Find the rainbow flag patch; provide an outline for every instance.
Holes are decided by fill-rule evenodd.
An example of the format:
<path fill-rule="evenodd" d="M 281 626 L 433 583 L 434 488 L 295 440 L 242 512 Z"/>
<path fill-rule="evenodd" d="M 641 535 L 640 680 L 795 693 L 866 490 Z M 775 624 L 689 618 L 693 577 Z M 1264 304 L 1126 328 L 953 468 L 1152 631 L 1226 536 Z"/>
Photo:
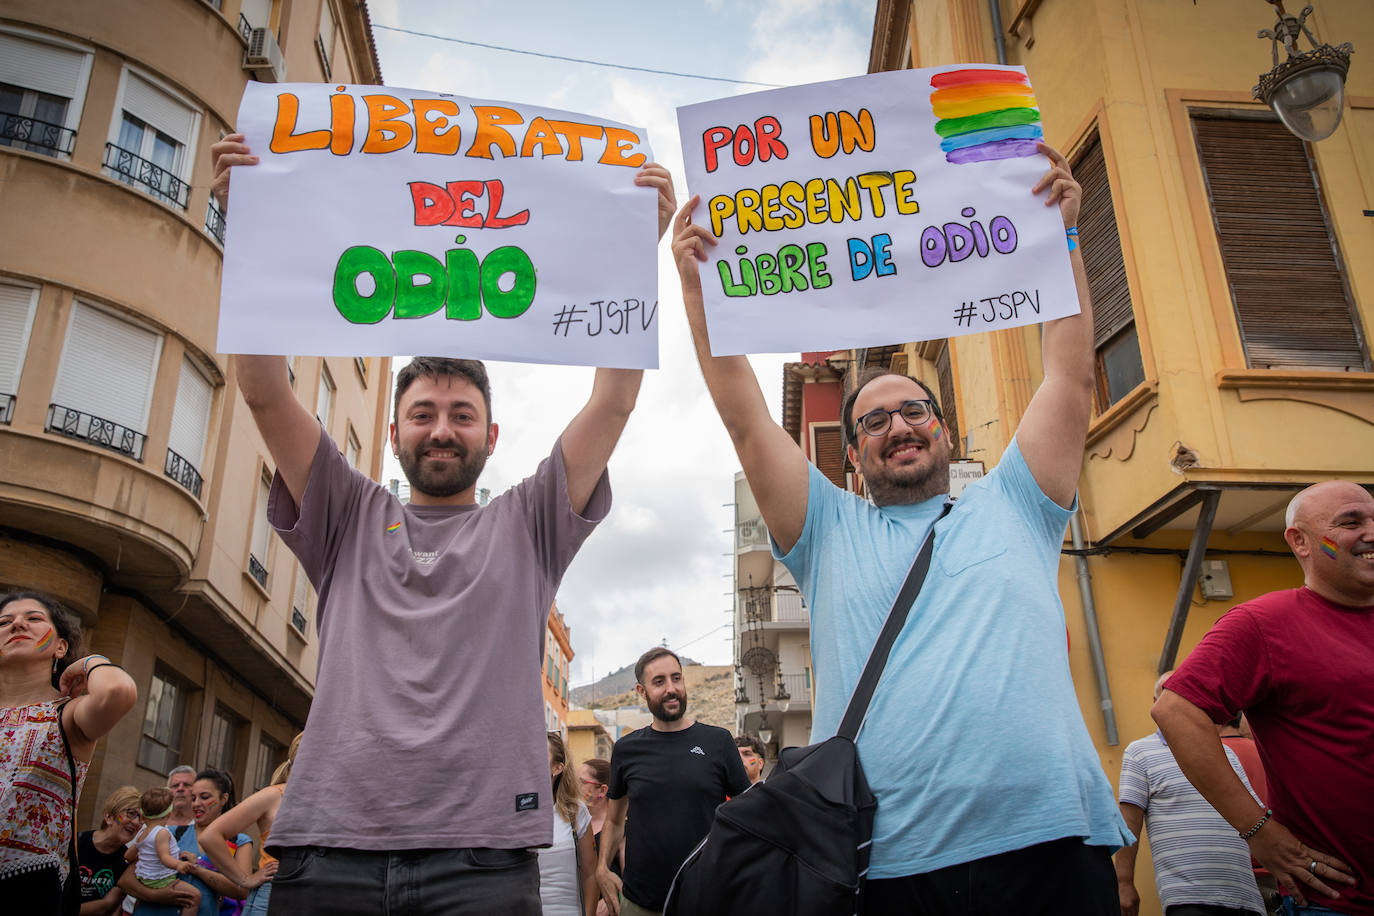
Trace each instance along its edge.
<path fill-rule="evenodd" d="M 1323 537 L 1320 545 L 1321 551 L 1331 558 L 1335 558 L 1337 553 L 1337 544 L 1329 538 Z"/>
<path fill-rule="evenodd" d="M 397 531 L 401 528 L 402 522 L 397 522 L 387 526 L 384 530 L 387 533 L 393 533 Z"/>
<path fill-rule="evenodd" d="M 1026 74 L 1015 71 L 972 68 L 942 72 L 931 77 L 931 107 L 938 120 L 934 129 L 941 138 L 941 148 L 948 162 L 960 164 L 1037 155 L 1036 143 L 1044 138 L 1037 103 Z"/>

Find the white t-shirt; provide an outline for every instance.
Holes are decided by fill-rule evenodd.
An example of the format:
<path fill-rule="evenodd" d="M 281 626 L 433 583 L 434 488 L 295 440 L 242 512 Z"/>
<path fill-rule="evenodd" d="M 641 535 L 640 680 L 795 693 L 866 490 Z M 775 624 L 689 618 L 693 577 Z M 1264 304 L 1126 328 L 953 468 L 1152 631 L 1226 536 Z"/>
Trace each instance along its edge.
<path fill-rule="evenodd" d="M 164 824 L 149 829 L 145 827 L 131 844 L 138 848 L 138 857 L 135 867 L 135 875 L 143 884 L 177 875 L 176 871 L 163 864 L 158 855 L 156 848 L 156 837 L 159 830 L 167 833 L 170 853 L 173 858 L 179 857 L 180 851 L 176 838 Z"/>
<path fill-rule="evenodd" d="M 574 838 L 574 828 L 555 811 L 553 841 L 552 847 L 537 849 L 540 874 L 540 894 L 544 916 L 581 916 L 578 871 L 575 843 L 590 827 L 591 819 L 586 805 L 579 801 L 576 816 L 576 833 Z"/>

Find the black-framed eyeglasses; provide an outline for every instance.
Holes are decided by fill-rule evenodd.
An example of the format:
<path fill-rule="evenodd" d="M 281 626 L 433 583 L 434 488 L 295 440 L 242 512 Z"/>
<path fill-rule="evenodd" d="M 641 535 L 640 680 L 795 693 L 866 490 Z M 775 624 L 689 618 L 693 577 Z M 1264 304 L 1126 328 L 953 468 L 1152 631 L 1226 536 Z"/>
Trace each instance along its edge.
<path fill-rule="evenodd" d="M 934 403 L 928 399 L 914 399 L 903 402 L 898 408 L 890 410 L 879 408 L 871 411 L 858 418 L 853 435 L 857 440 L 859 429 L 874 437 L 881 436 L 887 433 L 892 423 L 892 416 L 899 413 L 907 424 L 914 427 L 925 424 L 934 416 Z"/>

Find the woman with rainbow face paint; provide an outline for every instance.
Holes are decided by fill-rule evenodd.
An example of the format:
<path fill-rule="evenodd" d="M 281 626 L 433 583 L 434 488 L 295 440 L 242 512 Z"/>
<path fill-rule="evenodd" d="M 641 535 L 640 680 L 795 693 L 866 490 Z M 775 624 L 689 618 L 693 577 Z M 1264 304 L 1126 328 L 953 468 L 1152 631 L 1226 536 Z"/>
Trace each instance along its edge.
<path fill-rule="evenodd" d="M 46 916 L 62 913 L 64 896 L 73 901 L 80 892 L 73 856 L 75 807 L 95 744 L 131 709 L 138 697 L 135 684 L 124 671 L 99 654 L 77 658 L 82 629 L 77 615 L 43 593 L 23 591 L 0 595 L 0 897 L 5 911 Z"/>

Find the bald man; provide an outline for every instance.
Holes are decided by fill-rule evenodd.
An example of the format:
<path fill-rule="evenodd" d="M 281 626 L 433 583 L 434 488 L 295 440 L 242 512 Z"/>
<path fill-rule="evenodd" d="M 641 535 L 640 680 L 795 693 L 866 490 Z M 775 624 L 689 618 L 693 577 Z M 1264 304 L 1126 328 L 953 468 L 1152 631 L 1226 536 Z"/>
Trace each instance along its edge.
<path fill-rule="evenodd" d="M 1169 681 L 1151 712 L 1185 776 L 1249 844 L 1252 854 L 1292 896 L 1290 912 L 1374 915 L 1374 498 L 1363 487 L 1346 481 L 1329 481 L 1302 490 L 1289 505 L 1284 536 L 1305 574 L 1303 588 L 1270 593 L 1237 606 L 1221 618 Z M 1214 726 L 1246 711 L 1268 779 L 1269 810 L 1259 806 L 1230 766 Z"/>

